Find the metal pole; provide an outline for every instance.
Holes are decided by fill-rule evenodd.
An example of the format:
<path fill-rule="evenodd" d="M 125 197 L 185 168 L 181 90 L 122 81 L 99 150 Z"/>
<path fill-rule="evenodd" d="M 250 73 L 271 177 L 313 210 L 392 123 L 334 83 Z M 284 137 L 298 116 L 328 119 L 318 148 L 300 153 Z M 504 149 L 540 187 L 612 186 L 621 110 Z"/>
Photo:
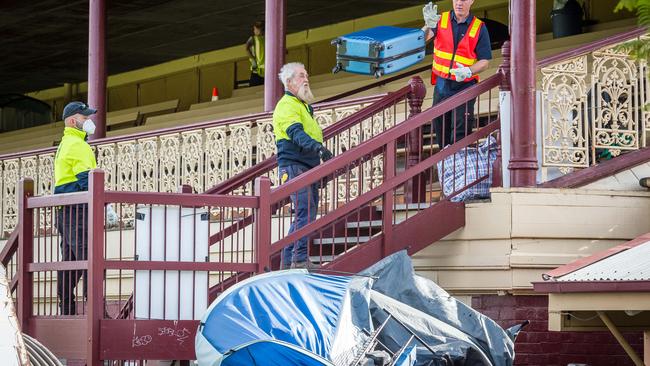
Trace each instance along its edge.
<path fill-rule="evenodd" d="M 511 172 L 511 186 L 516 187 L 534 186 L 536 182 L 536 173 L 538 166 L 536 151 L 536 97 L 535 93 L 536 85 L 536 21 L 535 14 L 536 0 L 517 0 L 510 2 L 512 23 L 511 28 L 511 71 L 512 109 L 511 148 L 511 155 L 508 168 Z"/>
<path fill-rule="evenodd" d="M 644 366 L 644 363 L 620 332 L 616 326 L 611 320 L 607 314 L 603 311 L 597 311 L 597 313 L 600 318 L 620 344 L 628 355 L 632 360 L 636 366 Z"/>
<path fill-rule="evenodd" d="M 106 23 L 105 0 L 89 0 L 89 36 L 88 59 L 88 104 L 93 108 L 97 108 L 97 114 L 92 118 L 96 126 L 96 132 L 88 138 L 90 139 L 98 139 L 106 136 L 106 72 L 105 41 L 106 30 L 105 25 Z"/>
<path fill-rule="evenodd" d="M 284 92 L 283 87 L 277 75 L 285 60 L 286 11 L 286 0 L 266 0 L 265 15 L 265 72 L 264 95 L 264 111 L 272 111 Z"/>

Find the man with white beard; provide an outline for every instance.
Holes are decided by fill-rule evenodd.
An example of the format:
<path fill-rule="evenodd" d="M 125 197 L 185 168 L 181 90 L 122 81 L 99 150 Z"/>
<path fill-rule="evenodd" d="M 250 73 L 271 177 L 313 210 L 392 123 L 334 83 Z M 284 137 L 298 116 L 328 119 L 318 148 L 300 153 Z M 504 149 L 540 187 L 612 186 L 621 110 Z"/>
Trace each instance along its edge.
<path fill-rule="evenodd" d="M 314 98 L 309 86 L 308 75 L 303 64 L 294 62 L 283 65 L 278 75 L 285 88 L 285 94 L 278 102 L 273 114 L 273 125 L 277 149 L 277 158 L 279 170 L 280 183 L 283 184 L 325 161 L 330 159 L 334 156 L 323 144 L 323 135 L 320 127 L 313 117 L 313 108 L 309 104 Z M 291 195 L 291 199 L 295 215 L 289 231 L 291 233 L 306 225 L 315 219 L 318 206 L 318 182 Z M 308 245 L 309 239 L 306 235 L 282 250 L 282 268 L 308 268 L 313 267 L 308 257 Z"/>

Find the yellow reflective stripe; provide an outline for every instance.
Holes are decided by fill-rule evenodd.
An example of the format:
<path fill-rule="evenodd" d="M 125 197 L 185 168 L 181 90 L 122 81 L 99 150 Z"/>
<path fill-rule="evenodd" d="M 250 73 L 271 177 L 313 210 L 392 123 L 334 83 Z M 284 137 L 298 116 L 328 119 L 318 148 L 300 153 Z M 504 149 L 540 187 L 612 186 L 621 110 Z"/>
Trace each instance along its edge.
<path fill-rule="evenodd" d="M 476 63 L 476 59 L 472 59 L 461 56 L 457 54 L 456 54 L 454 58 L 454 61 L 459 62 L 465 66 L 470 66 Z M 453 55 L 450 53 L 443 51 L 435 49 L 434 50 L 434 54 L 438 57 L 447 60 L 451 61 Z"/>
<path fill-rule="evenodd" d="M 434 55 L 438 57 L 447 60 L 451 60 L 453 55 L 451 53 L 436 49 L 434 49 Z"/>
<path fill-rule="evenodd" d="M 469 37 L 473 38 L 477 36 L 476 35 L 482 23 L 482 21 L 477 18 L 475 18 L 475 19 L 469 33 Z"/>
<path fill-rule="evenodd" d="M 439 71 L 443 73 L 444 74 L 449 74 L 450 72 L 450 68 L 443 65 L 438 64 L 434 63 L 433 66 L 434 69 Z"/>
<path fill-rule="evenodd" d="M 440 23 L 440 27 L 445 30 L 448 26 L 450 12 L 443 12 L 442 15 Z"/>

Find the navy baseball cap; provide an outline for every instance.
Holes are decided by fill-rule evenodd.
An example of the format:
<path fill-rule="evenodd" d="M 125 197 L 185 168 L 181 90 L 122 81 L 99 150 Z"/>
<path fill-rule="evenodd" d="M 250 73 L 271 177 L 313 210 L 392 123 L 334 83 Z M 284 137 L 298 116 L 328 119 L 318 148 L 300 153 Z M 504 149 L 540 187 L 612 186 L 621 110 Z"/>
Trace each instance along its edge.
<path fill-rule="evenodd" d="M 78 113 L 87 116 L 94 114 L 98 111 L 97 110 L 89 107 L 86 103 L 75 101 L 67 104 L 63 111 L 63 120 L 69 117 Z"/>

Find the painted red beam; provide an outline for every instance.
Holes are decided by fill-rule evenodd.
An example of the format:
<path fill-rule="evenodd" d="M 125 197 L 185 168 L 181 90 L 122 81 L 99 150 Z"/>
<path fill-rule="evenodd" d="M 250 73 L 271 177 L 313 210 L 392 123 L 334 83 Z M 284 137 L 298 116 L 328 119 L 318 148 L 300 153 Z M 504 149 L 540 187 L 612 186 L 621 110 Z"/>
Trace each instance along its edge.
<path fill-rule="evenodd" d="M 629 152 L 617 157 L 572 173 L 557 178 L 538 185 L 543 188 L 577 188 L 597 181 L 644 163 L 650 161 L 650 148 L 644 148 L 636 151 Z"/>
<path fill-rule="evenodd" d="M 38 208 L 56 207 L 57 206 L 70 205 L 88 203 L 90 199 L 90 196 L 88 192 L 75 192 L 73 193 L 69 193 L 53 195 L 30 197 L 27 202 L 27 208 L 31 209 Z"/>

